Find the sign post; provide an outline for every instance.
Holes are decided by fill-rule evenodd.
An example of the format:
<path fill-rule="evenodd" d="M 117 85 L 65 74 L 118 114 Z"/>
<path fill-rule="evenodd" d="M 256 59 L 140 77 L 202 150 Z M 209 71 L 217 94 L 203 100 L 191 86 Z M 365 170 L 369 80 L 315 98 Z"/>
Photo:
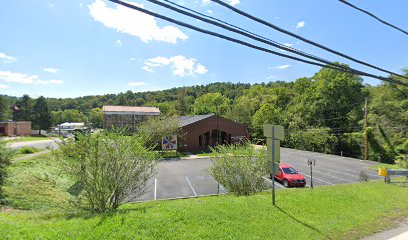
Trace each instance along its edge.
<path fill-rule="evenodd" d="M 267 139 L 267 151 L 268 157 L 271 161 L 271 167 L 272 189 L 272 199 L 273 205 L 276 205 L 275 190 L 275 180 L 274 178 L 275 174 L 279 173 L 280 151 L 280 141 L 284 139 L 284 131 L 283 126 L 267 124 L 264 124 L 263 128 L 264 134 L 264 135 Z"/>

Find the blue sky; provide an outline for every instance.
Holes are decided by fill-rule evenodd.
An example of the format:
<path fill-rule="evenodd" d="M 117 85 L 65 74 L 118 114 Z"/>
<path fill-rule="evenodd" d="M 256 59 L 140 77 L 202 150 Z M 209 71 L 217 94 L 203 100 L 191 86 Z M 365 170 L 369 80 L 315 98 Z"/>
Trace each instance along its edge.
<path fill-rule="evenodd" d="M 14 0 L 0 2 L 0 94 L 19 96 L 26 94 L 36 97 L 42 95 L 48 97 L 72 97 L 132 91 L 158 90 L 181 86 L 207 84 L 213 82 L 232 82 L 255 83 L 281 80 L 292 81 L 299 77 L 312 76 L 319 68 L 257 51 L 183 28 L 124 8 L 103 0 L 58 0 Z M 267 0 L 225 0 L 235 6 L 300 35 L 368 62 L 396 72 L 408 65 L 408 40 L 407 36 L 381 24 L 371 18 L 348 7 L 335 0 L 289 1 Z M 341 61 L 359 69 L 382 75 L 387 75 L 350 62 L 255 23 L 207 0 L 182 0 L 177 2 L 201 12 L 217 17 L 296 48 L 335 61 Z M 387 1 L 353 0 L 354 4 L 373 12 L 403 29 L 408 29 L 408 1 L 402 0 Z M 209 29 L 232 35 L 240 39 L 244 38 L 166 10 L 142 0 L 131 0 L 133 4 Z M 365 78 L 366 83 L 379 84 L 376 80 Z"/>

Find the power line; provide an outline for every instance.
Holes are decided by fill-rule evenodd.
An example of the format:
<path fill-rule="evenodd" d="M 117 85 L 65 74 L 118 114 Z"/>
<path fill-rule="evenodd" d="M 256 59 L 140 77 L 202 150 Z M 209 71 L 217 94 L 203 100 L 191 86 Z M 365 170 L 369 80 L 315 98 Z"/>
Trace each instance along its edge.
<path fill-rule="evenodd" d="M 358 7 L 345 0 L 339 0 L 340 2 L 345 4 L 355 9 L 368 15 L 382 23 L 403 33 L 406 35 L 408 35 L 408 32 L 388 22 L 384 20 L 383 20 L 372 13 L 368 11 Z"/>
<path fill-rule="evenodd" d="M 305 42 L 322 49 L 330 52 L 337 55 L 358 63 L 375 69 L 384 72 L 397 76 L 404 78 L 408 80 L 408 77 L 398 74 L 382 68 L 376 66 L 365 62 L 361 60 L 356 59 L 352 57 L 337 51 L 324 46 L 320 44 L 307 39 L 301 36 L 281 28 L 273 24 L 242 11 L 230 5 L 219 0 L 210 0 L 221 5 L 239 14 L 255 21 L 262 24 L 274 29 L 278 31 L 291 36 Z"/>
<path fill-rule="evenodd" d="M 224 35 L 197 27 L 190 24 L 173 19 L 165 16 L 125 2 L 118 0 L 108 0 L 121 5 L 144 13 L 167 21 L 199 32 L 217 37 L 222 39 L 240 44 L 254 49 L 283 57 L 297 61 L 325 68 L 329 68 L 340 71 L 352 73 L 358 75 L 366 76 L 374 78 L 391 83 L 403 85 L 408 87 L 408 83 L 405 83 L 394 79 L 378 76 L 371 74 L 351 69 L 347 69 L 339 68 L 337 66 L 321 64 L 317 62 L 310 61 L 292 56 L 274 51 L 258 46 Z"/>
<path fill-rule="evenodd" d="M 216 18 L 211 17 L 188 8 L 177 4 L 168 0 L 163 0 L 166 2 L 183 9 L 186 9 L 189 12 L 176 8 L 169 5 L 161 2 L 157 0 L 146 0 L 148 1 L 166 8 L 177 12 L 182 14 L 208 23 L 222 28 L 245 36 L 260 42 L 282 49 L 302 56 L 311 59 L 339 68 L 344 69 L 344 71 L 363 76 L 368 76 L 367 73 L 348 67 L 342 66 L 329 61 L 298 50 L 290 47 L 288 47 L 269 39 L 246 30 L 231 24 L 225 22 Z M 213 19 L 217 22 L 207 19 L 209 18 Z M 199 15 L 188 13 L 191 12 L 198 14 Z M 393 79 L 392 79 L 393 82 L 398 81 Z M 207 17 L 205 18 L 199 16 L 201 16 Z M 234 27 L 232 28 L 228 26 Z"/>

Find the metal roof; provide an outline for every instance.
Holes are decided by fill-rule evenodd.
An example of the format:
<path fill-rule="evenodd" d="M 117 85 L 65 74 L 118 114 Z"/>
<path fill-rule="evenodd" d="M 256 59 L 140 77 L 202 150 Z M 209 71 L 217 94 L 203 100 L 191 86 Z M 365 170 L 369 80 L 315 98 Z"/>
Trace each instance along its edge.
<path fill-rule="evenodd" d="M 180 116 L 179 118 L 180 122 L 180 126 L 183 127 L 191 124 L 205 119 L 211 117 L 215 115 L 213 114 L 206 114 L 208 115 L 204 115 L 188 116 Z"/>
<path fill-rule="evenodd" d="M 160 114 L 160 112 L 159 108 L 153 107 L 147 107 L 129 106 L 103 106 L 103 111 L 106 112 L 119 112 L 138 113 L 155 113 Z"/>

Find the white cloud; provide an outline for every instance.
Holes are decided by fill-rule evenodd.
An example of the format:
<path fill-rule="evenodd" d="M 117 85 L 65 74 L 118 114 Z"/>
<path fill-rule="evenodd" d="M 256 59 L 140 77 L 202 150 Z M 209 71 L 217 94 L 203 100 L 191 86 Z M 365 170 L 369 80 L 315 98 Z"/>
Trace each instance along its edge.
<path fill-rule="evenodd" d="M 290 47 L 294 45 L 295 44 L 287 43 L 282 44 L 287 47 Z"/>
<path fill-rule="evenodd" d="M 40 80 L 38 76 L 36 75 L 29 75 L 21 73 L 12 72 L 8 71 L 0 71 L 0 80 L 2 80 L 6 82 L 12 82 L 24 84 L 50 85 L 51 84 L 61 84 L 64 82 L 61 80 Z"/>
<path fill-rule="evenodd" d="M 8 56 L 7 54 L 0 52 L 0 59 L 2 59 L 4 63 L 5 62 L 9 63 L 17 61 L 17 59 L 11 56 Z"/>
<path fill-rule="evenodd" d="M 240 0 L 226 0 L 226 1 L 229 5 L 234 6 L 240 3 Z M 202 0 L 201 5 L 204 6 L 205 6 L 211 3 L 211 0 Z"/>
<path fill-rule="evenodd" d="M 55 6 L 55 4 L 53 3 L 51 3 L 47 5 L 51 8 L 54 8 Z"/>
<path fill-rule="evenodd" d="M 118 40 L 115 41 L 116 45 L 120 47 L 123 45 L 122 41 L 118 39 Z"/>
<path fill-rule="evenodd" d="M 213 12 L 213 11 L 209 9 L 209 10 L 206 11 L 210 14 L 214 13 Z"/>
<path fill-rule="evenodd" d="M 299 22 L 298 22 L 296 26 L 297 29 L 302 28 L 305 26 L 305 22 L 303 21 Z"/>
<path fill-rule="evenodd" d="M 189 76 L 196 77 L 198 73 L 201 75 L 206 73 L 209 70 L 204 66 L 196 61 L 198 60 L 194 58 L 187 58 L 181 55 L 177 55 L 179 56 L 174 56 L 169 58 L 163 57 L 159 57 L 153 58 L 146 60 L 142 69 L 149 72 L 153 72 L 155 68 L 170 65 L 172 70 L 173 75 L 183 77 Z"/>
<path fill-rule="evenodd" d="M 51 68 L 50 67 L 42 69 L 46 72 L 53 73 L 58 73 L 59 71 L 59 69 L 55 68 Z"/>
<path fill-rule="evenodd" d="M 142 82 L 130 82 L 129 81 L 128 86 L 142 86 L 146 83 Z"/>
<path fill-rule="evenodd" d="M 0 84 L 0 89 L 6 89 L 11 88 L 7 85 Z"/>
<path fill-rule="evenodd" d="M 89 11 L 94 20 L 103 23 L 106 27 L 115 29 L 120 32 L 126 33 L 139 38 L 144 42 L 148 43 L 148 42 L 153 40 L 166 42 L 176 44 L 178 39 L 185 40 L 189 37 L 176 27 L 168 26 L 161 27 L 157 25 L 155 18 L 146 14 L 118 5 L 114 8 L 109 8 L 103 0 L 97 0 L 89 5 Z M 143 8 L 143 4 L 131 3 L 134 5 Z"/>
<path fill-rule="evenodd" d="M 268 77 L 267 76 L 267 80 L 268 80 L 278 77 L 276 76 L 272 75 Z"/>
<path fill-rule="evenodd" d="M 276 69 L 280 69 L 280 70 L 289 68 L 291 65 L 283 65 L 274 67 Z"/>

